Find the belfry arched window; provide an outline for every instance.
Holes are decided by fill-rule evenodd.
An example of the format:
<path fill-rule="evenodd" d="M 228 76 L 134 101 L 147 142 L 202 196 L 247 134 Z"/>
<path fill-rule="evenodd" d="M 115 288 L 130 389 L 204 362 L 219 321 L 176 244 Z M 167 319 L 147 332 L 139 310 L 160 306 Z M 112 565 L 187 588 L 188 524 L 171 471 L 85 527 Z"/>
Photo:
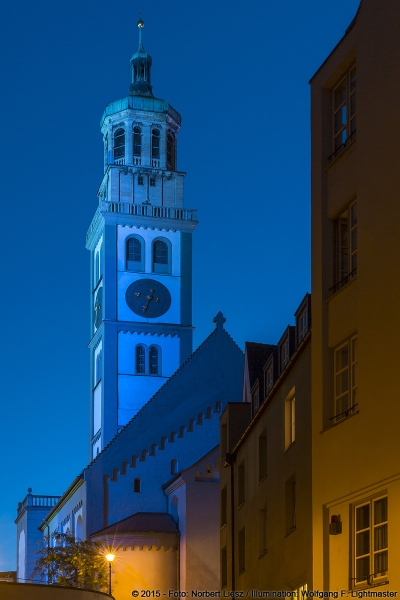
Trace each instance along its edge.
<path fill-rule="evenodd" d="M 137 346 L 136 349 L 136 373 L 140 374 L 144 374 L 145 372 L 145 350 L 143 346 Z"/>
<path fill-rule="evenodd" d="M 155 375 L 159 374 L 159 349 L 155 346 L 151 346 L 150 348 L 149 355 L 149 359 L 150 373 L 151 375 Z"/>
<path fill-rule="evenodd" d="M 173 171 L 175 170 L 176 163 L 175 156 L 176 158 L 175 143 L 175 136 L 170 132 L 168 132 L 167 137 L 167 153 L 166 151 L 167 157 L 167 169 Z"/>
<path fill-rule="evenodd" d="M 153 242 L 152 254 L 153 272 L 162 273 L 171 273 L 171 245 L 169 240 L 162 239 L 158 239 Z"/>
<path fill-rule="evenodd" d="M 160 131 L 157 129 L 153 129 L 152 132 L 152 142 L 151 147 L 152 159 L 159 159 L 160 157 Z"/>
<path fill-rule="evenodd" d="M 128 270 L 139 271 L 143 270 L 144 248 L 144 242 L 140 238 L 135 236 L 136 237 L 129 237 L 126 242 L 126 269 Z"/>
<path fill-rule="evenodd" d="M 134 157 L 141 157 L 142 147 L 142 133 L 140 128 L 136 126 L 136 127 L 133 128 L 133 153 Z"/>
<path fill-rule="evenodd" d="M 121 129 L 116 130 L 114 136 L 114 159 L 120 159 L 125 157 L 125 130 L 121 128 Z"/>

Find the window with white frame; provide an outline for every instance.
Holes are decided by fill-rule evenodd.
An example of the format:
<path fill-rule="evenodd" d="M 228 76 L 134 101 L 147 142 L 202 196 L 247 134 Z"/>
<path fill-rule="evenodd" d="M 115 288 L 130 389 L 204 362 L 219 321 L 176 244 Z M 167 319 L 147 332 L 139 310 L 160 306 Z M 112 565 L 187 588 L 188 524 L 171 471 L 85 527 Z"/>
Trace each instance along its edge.
<path fill-rule="evenodd" d="M 305 337 L 308 332 L 308 305 L 306 304 L 299 314 L 297 318 L 297 343 L 299 344 Z"/>
<path fill-rule="evenodd" d="M 334 415 L 331 419 L 337 421 L 346 417 L 354 411 L 358 404 L 357 394 L 358 388 L 358 338 L 355 336 L 343 343 L 334 350 Z"/>
<path fill-rule="evenodd" d="M 144 270 L 144 241 L 138 236 L 132 236 L 126 239 L 126 269 L 133 271 L 140 271 Z"/>
<path fill-rule="evenodd" d="M 357 274 L 357 203 L 353 201 L 334 221 L 334 284 L 332 289 L 335 293 L 338 290 Z"/>
<path fill-rule="evenodd" d="M 354 508 L 354 524 L 353 581 L 355 586 L 362 584 L 366 584 L 370 585 L 375 582 L 378 582 L 387 575 L 388 565 L 388 500 L 387 496 L 375 498 L 357 505 Z"/>
<path fill-rule="evenodd" d="M 333 155 L 343 148 L 355 137 L 356 131 L 356 65 L 354 64 L 339 81 L 333 90 Z"/>

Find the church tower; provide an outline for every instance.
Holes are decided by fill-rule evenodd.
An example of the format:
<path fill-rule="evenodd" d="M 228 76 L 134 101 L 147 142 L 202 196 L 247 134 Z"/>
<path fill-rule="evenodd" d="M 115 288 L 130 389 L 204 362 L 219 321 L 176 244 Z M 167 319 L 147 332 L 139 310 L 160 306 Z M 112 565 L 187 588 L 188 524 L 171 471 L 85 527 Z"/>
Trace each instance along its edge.
<path fill-rule="evenodd" d="M 179 113 L 165 101 L 153 96 L 151 80 L 152 59 L 145 51 L 142 42 L 143 20 L 138 21 L 139 46 L 131 61 L 131 82 L 128 96 L 107 106 L 101 120 L 104 143 L 104 174 L 99 190 L 99 204 L 87 234 L 87 246 L 91 255 L 91 338 L 89 343 L 91 368 L 91 458 L 95 457 L 115 435 L 190 355 L 192 351 L 192 233 L 197 223 L 197 212 L 184 207 L 183 182 L 184 174 L 177 169 L 177 138 L 181 120 Z"/>

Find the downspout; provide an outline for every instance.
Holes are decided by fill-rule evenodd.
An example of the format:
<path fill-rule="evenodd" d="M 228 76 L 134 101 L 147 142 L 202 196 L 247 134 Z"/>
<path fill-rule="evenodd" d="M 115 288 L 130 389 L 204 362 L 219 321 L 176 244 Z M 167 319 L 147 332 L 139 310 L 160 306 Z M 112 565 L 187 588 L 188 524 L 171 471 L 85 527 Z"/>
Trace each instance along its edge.
<path fill-rule="evenodd" d="M 235 583 L 235 521 L 234 510 L 235 506 L 234 497 L 234 470 L 235 460 L 233 456 L 232 458 L 230 467 L 231 473 L 230 481 L 231 487 L 230 493 L 231 499 L 231 575 L 232 579 L 231 584 L 231 589 L 233 592 L 236 588 Z"/>

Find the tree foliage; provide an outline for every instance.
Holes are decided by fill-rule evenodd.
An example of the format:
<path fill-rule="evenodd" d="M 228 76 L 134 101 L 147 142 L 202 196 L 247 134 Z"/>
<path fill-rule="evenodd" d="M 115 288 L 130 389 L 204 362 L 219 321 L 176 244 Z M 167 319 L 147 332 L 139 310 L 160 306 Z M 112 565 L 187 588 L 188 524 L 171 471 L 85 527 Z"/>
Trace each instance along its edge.
<path fill-rule="evenodd" d="M 38 575 L 50 584 L 55 584 L 99 591 L 108 587 L 108 566 L 101 543 L 88 540 L 83 541 L 75 540 L 74 536 L 69 533 L 56 533 L 51 536 L 54 545 L 49 544 L 50 537 L 45 538 L 47 546 L 37 551 L 38 557 L 34 571 L 34 576 Z"/>

